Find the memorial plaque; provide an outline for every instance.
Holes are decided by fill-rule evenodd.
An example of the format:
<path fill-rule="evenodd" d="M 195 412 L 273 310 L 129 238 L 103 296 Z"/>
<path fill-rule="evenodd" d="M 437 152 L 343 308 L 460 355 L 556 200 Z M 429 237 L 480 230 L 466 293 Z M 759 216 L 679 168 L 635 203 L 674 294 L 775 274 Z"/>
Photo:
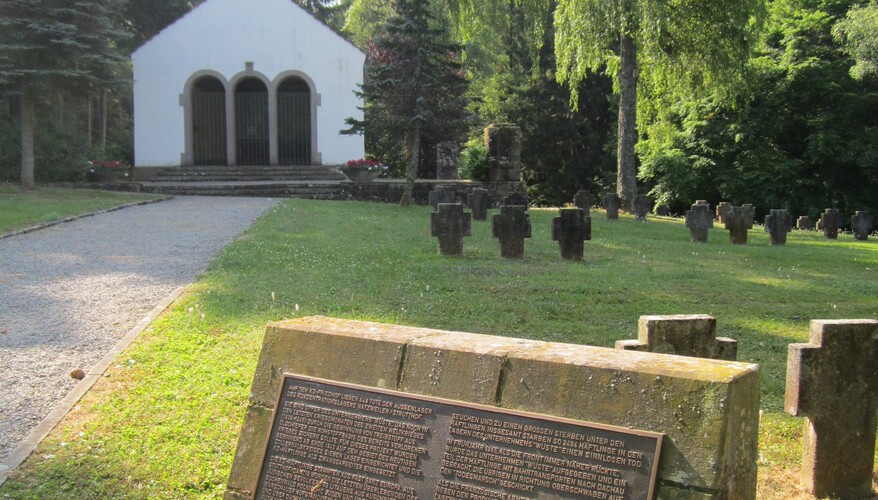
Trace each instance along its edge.
<path fill-rule="evenodd" d="M 276 499 L 320 498 L 397 499 L 442 499 L 475 498 L 516 500 L 523 499 L 652 499 L 662 435 L 653 433 L 396 392 L 286 374 L 274 415 L 255 498 Z"/>

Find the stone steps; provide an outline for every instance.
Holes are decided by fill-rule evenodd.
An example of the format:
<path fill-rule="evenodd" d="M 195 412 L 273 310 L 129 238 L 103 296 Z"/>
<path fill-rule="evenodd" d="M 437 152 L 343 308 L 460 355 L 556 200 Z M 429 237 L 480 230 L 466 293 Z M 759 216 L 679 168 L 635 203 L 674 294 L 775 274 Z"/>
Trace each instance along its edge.
<path fill-rule="evenodd" d="M 241 196 L 264 197 L 322 199 L 344 199 L 348 198 L 340 183 L 313 184 L 309 183 L 281 183 L 231 184 L 217 184 L 219 185 L 180 182 L 174 183 L 152 182 L 142 184 L 141 191 L 175 195 L 220 196 Z"/>
<path fill-rule="evenodd" d="M 185 167 L 166 169 L 159 173 L 152 180 L 156 182 L 174 182 L 178 183 L 193 182 L 238 182 L 261 181 L 287 181 L 291 182 L 306 181 L 340 181 L 345 179 L 343 175 L 338 172 L 334 166 L 264 166 L 250 167 L 228 166 L 201 166 L 197 167 Z"/>

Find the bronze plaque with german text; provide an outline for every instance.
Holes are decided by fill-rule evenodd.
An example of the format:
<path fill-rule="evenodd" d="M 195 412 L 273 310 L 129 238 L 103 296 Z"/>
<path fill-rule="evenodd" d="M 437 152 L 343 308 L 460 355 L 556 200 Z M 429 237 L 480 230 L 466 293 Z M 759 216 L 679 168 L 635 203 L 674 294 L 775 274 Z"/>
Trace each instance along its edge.
<path fill-rule="evenodd" d="M 278 499 L 327 498 L 355 498 L 363 500 L 409 499 L 576 499 L 652 499 L 662 435 L 529 413 L 358 386 L 286 374 L 275 412 L 255 498 Z"/>

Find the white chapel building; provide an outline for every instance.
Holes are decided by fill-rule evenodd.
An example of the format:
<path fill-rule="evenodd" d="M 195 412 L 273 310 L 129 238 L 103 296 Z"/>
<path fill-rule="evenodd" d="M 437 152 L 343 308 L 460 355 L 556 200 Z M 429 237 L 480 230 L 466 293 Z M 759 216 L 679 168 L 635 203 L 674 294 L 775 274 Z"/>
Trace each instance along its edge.
<path fill-rule="evenodd" d="M 348 117 L 362 119 L 361 100 L 353 93 L 363 81 L 365 54 L 290 0 L 207 0 L 133 52 L 135 167 L 164 167 L 198 165 L 304 165 L 337 164 L 364 156 L 363 136 L 338 134 Z"/>

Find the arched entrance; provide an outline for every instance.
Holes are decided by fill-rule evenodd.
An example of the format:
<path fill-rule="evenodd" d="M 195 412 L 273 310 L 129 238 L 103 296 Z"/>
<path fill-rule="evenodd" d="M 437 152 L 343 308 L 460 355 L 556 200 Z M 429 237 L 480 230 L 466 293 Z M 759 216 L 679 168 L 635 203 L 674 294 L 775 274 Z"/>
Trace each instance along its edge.
<path fill-rule="evenodd" d="M 277 89 L 278 162 L 282 165 L 307 165 L 311 163 L 311 99 L 309 86 L 303 79 L 296 77 L 290 77 L 283 80 Z"/>
<path fill-rule="evenodd" d="M 226 113 L 226 102 L 225 87 L 219 79 L 208 75 L 197 80 L 192 87 L 191 98 L 192 133 L 192 162 L 196 165 L 223 165 L 227 164 Z"/>
<path fill-rule="evenodd" d="M 270 160 L 269 109 L 268 89 L 262 81 L 252 76 L 241 80 L 235 87 L 235 131 L 236 161 L 238 165 L 268 165 Z"/>

